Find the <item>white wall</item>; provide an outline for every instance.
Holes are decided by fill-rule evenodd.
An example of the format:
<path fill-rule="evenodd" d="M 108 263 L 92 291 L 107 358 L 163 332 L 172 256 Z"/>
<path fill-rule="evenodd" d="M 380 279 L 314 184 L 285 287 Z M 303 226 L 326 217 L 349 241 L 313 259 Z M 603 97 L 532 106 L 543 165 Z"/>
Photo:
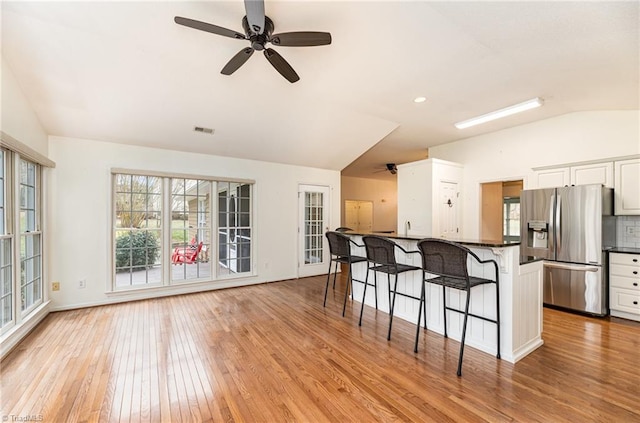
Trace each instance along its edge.
<path fill-rule="evenodd" d="M 525 179 L 525 189 L 534 167 L 568 163 L 631 155 L 640 153 L 640 110 L 631 111 L 613 111 L 577 112 L 455 142 L 430 148 L 429 153 L 431 157 L 457 162 L 464 165 L 464 199 L 465 209 L 463 215 L 464 238 L 475 238 L 479 237 L 480 195 L 480 183 L 503 180 Z"/>
<path fill-rule="evenodd" d="M 256 215 L 254 223 L 254 254 L 257 260 L 258 276 L 234 281 L 233 286 L 295 278 L 297 274 L 297 235 L 298 201 L 297 192 L 299 183 L 331 186 L 330 213 L 331 226 L 339 225 L 340 218 L 340 172 L 319 169 L 141 147 L 86 140 L 50 137 L 50 155 L 57 165 L 50 179 L 50 211 L 49 218 L 51 258 L 50 272 L 52 281 L 60 281 L 61 291 L 51 293 L 54 310 L 120 301 L 123 297 L 105 294 L 110 281 L 111 245 L 110 215 L 111 205 L 110 169 L 114 167 L 235 178 L 252 179 L 256 180 L 254 204 Z M 229 286 L 219 282 L 191 286 L 192 291 Z M 86 279 L 87 288 L 77 289 L 79 279 Z M 161 291 L 154 295 L 163 295 L 168 293 Z M 139 298 L 150 295 L 143 292 Z"/>
<path fill-rule="evenodd" d="M 397 182 L 395 178 L 392 180 L 382 180 L 352 177 L 343 176 L 341 180 L 341 214 L 343 225 L 345 221 L 345 208 L 344 204 L 345 200 L 373 201 L 373 231 L 384 231 L 395 230 L 397 225 Z"/>
<path fill-rule="evenodd" d="M 13 73 L 2 56 L 1 60 L 0 109 L 0 130 L 5 133 L 43 155 L 48 157 L 48 139 L 47 135 L 23 93 L 17 82 Z"/>

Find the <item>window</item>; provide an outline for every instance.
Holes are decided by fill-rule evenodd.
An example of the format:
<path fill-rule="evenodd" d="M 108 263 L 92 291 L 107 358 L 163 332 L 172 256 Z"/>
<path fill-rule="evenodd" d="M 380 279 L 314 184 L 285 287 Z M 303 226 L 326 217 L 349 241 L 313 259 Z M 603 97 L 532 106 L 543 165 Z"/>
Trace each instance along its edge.
<path fill-rule="evenodd" d="M 222 182 L 218 184 L 218 260 L 222 274 L 246 273 L 251 271 L 251 185 L 238 183 Z"/>
<path fill-rule="evenodd" d="M 8 152 L 0 149 L 0 327 L 4 328 L 8 325 L 13 322 L 13 291 L 12 260 L 12 238 L 8 229 L 10 225 L 7 221 L 7 206 L 8 188 L 7 184 L 8 164 Z"/>
<path fill-rule="evenodd" d="M 520 197 L 505 197 L 503 203 L 504 216 L 503 239 L 505 241 L 520 241 Z"/>
<path fill-rule="evenodd" d="M 42 301 L 43 284 L 42 279 L 41 233 L 39 227 L 39 166 L 34 163 L 21 159 L 19 163 L 19 188 L 20 204 L 19 208 L 20 242 L 20 271 L 21 305 L 22 311 L 28 310 Z"/>
<path fill-rule="evenodd" d="M 205 180 L 187 179 L 172 179 L 172 205 L 171 228 L 172 268 L 172 281 L 203 279 L 211 277 L 211 265 L 208 259 L 208 255 L 210 248 L 210 221 L 209 203 L 211 183 Z"/>
<path fill-rule="evenodd" d="M 305 264 L 321 263 L 323 259 L 323 236 L 324 238 L 323 224 L 324 220 L 323 215 L 324 209 L 323 193 L 319 192 L 305 192 L 305 215 L 304 219 L 305 229 Z"/>
<path fill-rule="evenodd" d="M 114 290 L 162 286 L 187 282 L 208 281 L 252 272 L 251 244 L 252 240 L 252 183 L 226 182 L 197 178 L 145 175 L 133 173 L 114 173 L 114 231 Z M 212 234 L 218 233 L 218 242 L 212 241 Z M 219 202 L 210 200 L 217 197 Z"/>
<path fill-rule="evenodd" d="M 52 167 L 56 164 L 4 133 L 0 133 L 2 145 L 0 149 L 0 333 L 11 337 L 15 335 L 9 333 L 15 328 L 20 326 L 37 313 L 44 312 L 47 298 L 45 287 L 43 264 L 43 240 L 42 223 L 43 219 L 42 198 L 42 187 L 46 167 Z"/>
<path fill-rule="evenodd" d="M 126 287 L 152 285 L 161 283 L 162 249 L 162 187 L 160 178 L 151 176 L 129 175 L 120 174 L 115 176 L 115 223 L 114 227 L 116 287 Z"/>

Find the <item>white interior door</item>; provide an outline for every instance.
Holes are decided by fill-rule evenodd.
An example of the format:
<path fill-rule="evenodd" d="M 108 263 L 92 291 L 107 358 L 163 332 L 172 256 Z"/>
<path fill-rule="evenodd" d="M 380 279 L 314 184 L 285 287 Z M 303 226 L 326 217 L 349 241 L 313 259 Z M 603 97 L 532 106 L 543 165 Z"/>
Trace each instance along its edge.
<path fill-rule="evenodd" d="M 443 237 L 449 239 L 457 239 L 459 235 L 458 212 L 459 208 L 458 187 L 458 183 L 452 182 L 444 182 L 440 182 L 440 203 L 439 226 L 439 233 L 434 233 L 434 235 Z"/>
<path fill-rule="evenodd" d="M 345 221 L 343 226 L 350 228 L 356 231 L 358 230 L 359 223 L 358 210 L 358 201 L 350 200 L 345 200 Z"/>
<path fill-rule="evenodd" d="M 369 201 L 360 201 L 358 204 L 358 231 L 370 232 L 372 231 L 373 223 L 373 202 Z"/>
<path fill-rule="evenodd" d="M 299 224 L 298 228 L 299 236 L 299 254 L 298 277 L 304 277 L 326 273 L 329 259 L 329 250 L 325 232 L 329 230 L 329 187 L 324 186 L 300 185 L 298 194 L 299 200 Z"/>
<path fill-rule="evenodd" d="M 345 200 L 345 223 L 341 226 L 344 226 L 360 232 L 371 232 L 373 225 L 373 202 L 369 201 Z"/>

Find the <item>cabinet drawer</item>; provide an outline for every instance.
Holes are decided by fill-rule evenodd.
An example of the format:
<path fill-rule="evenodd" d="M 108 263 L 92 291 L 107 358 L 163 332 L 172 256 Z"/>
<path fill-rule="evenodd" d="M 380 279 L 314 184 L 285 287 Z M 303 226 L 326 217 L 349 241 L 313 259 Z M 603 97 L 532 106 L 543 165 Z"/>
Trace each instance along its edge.
<path fill-rule="evenodd" d="M 636 266 L 640 268 L 640 255 L 636 254 L 610 253 L 610 264 L 616 264 L 629 265 Z"/>
<path fill-rule="evenodd" d="M 634 266 L 615 264 L 610 264 L 610 275 L 622 276 L 627 277 L 636 278 L 640 279 L 640 266 Z"/>
<path fill-rule="evenodd" d="M 613 309 L 636 314 L 640 314 L 640 293 L 633 291 L 617 288 L 611 288 L 610 297 L 610 308 Z"/>
<path fill-rule="evenodd" d="M 636 278 L 627 277 L 612 275 L 609 282 L 611 287 L 616 287 L 640 292 L 640 277 Z"/>

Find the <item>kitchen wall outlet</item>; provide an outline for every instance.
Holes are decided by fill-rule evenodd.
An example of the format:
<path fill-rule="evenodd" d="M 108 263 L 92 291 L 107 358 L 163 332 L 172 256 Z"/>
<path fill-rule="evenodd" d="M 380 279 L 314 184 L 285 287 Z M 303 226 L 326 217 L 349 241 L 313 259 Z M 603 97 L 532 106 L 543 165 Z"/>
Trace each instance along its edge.
<path fill-rule="evenodd" d="M 52 282 L 52 291 L 59 291 L 60 289 L 60 283 L 58 282 Z"/>
<path fill-rule="evenodd" d="M 86 288 L 86 279 L 82 279 L 78 281 L 78 288 L 81 289 Z"/>
<path fill-rule="evenodd" d="M 627 226 L 626 229 L 626 234 L 630 235 L 634 235 L 635 231 L 635 227 L 633 226 Z"/>

